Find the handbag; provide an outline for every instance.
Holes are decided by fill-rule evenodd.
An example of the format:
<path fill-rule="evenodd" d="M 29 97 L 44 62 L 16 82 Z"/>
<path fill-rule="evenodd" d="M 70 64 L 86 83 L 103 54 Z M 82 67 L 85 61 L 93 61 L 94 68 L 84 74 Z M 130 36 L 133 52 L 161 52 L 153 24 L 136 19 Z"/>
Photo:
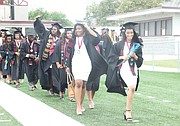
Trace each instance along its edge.
<path fill-rule="evenodd" d="M 74 93 L 75 93 L 75 80 L 72 74 L 70 73 L 71 74 L 67 74 L 67 84 L 70 86 Z"/>

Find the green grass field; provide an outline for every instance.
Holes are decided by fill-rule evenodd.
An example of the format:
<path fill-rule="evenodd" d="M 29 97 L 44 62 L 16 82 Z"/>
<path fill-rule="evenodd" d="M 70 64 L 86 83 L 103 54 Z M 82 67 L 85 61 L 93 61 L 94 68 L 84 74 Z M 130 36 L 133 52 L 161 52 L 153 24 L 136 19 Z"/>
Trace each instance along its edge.
<path fill-rule="evenodd" d="M 101 81 L 100 89 L 96 94 L 94 99 L 95 105 L 95 109 L 89 109 L 88 106 L 87 94 L 84 101 L 84 106 L 86 109 L 82 116 L 77 116 L 75 112 L 76 104 L 69 101 L 66 94 L 66 99 L 63 101 L 59 100 L 58 96 L 49 96 L 47 91 L 40 90 L 40 88 L 32 92 L 28 90 L 27 80 L 25 80 L 20 89 L 19 89 L 33 97 L 45 103 L 63 113 L 84 124 L 87 126 L 130 126 L 134 125 L 141 126 L 179 126 L 180 122 L 180 114 L 179 116 L 180 111 L 179 106 L 180 108 L 180 88 L 179 84 L 180 80 L 180 73 L 166 73 L 158 72 L 140 71 L 141 80 L 139 88 L 135 95 L 132 111 L 133 118 L 140 121 L 137 123 L 129 123 L 123 120 L 123 113 L 125 109 L 125 105 L 126 97 L 118 94 L 111 93 L 107 93 L 104 83 L 105 76 L 102 76 Z M 20 126 L 17 121 L 13 120 L 7 125 L 0 125 L 3 126 Z"/>

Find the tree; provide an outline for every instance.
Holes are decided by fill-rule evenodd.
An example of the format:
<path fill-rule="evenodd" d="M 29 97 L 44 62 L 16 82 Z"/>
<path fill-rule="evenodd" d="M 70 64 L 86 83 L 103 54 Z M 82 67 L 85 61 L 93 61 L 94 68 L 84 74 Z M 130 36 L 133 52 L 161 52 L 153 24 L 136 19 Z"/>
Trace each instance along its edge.
<path fill-rule="evenodd" d="M 107 16 L 114 15 L 120 13 L 132 12 L 135 11 L 140 10 L 147 9 L 155 7 L 160 6 L 160 4 L 165 0 L 103 0 L 98 4 L 92 3 L 91 5 L 86 8 L 86 18 L 88 21 L 88 22 L 92 21 L 90 19 L 96 18 L 98 27 L 99 26 L 118 26 L 119 22 L 117 21 L 107 21 L 106 18 Z"/>
<path fill-rule="evenodd" d="M 72 24 L 72 22 L 67 19 L 66 20 L 66 15 L 61 12 L 51 12 L 49 15 L 49 20 L 51 17 L 51 20 L 56 21 L 60 21 L 61 22 L 63 26 L 71 26 Z"/>
<path fill-rule="evenodd" d="M 115 24 L 117 22 L 113 21 L 107 21 L 106 18 L 108 15 L 112 15 L 116 14 L 116 9 L 119 5 L 119 3 L 120 5 L 119 0 L 103 0 L 99 3 L 101 4 L 97 4 L 93 3 L 92 5 L 88 6 L 86 10 L 87 10 L 86 13 L 86 19 L 89 19 L 96 18 L 97 22 L 97 25 L 102 26 L 108 26 L 112 25 L 111 26 Z"/>
<path fill-rule="evenodd" d="M 38 8 L 35 10 L 33 10 L 28 13 L 28 19 L 30 20 L 34 20 L 36 16 L 41 15 L 42 20 L 49 20 L 49 13 L 42 8 Z"/>
<path fill-rule="evenodd" d="M 72 22 L 66 18 L 66 15 L 61 12 L 50 12 L 50 13 L 46 11 L 42 8 L 38 8 L 38 9 L 30 11 L 28 15 L 29 20 L 34 20 L 37 15 L 41 15 L 42 20 L 48 20 L 61 22 L 63 26 L 71 26 L 72 24 Z"/>
<path fill-rule="evenodd" d="M 120 13 L 123 13 L 136 11 L 146 9 L 157 7 L 161 5 L 161 3 L 165 0 L 121 0 L 120 6 L 119 6 L 117 10 L 119 14 Z"/>

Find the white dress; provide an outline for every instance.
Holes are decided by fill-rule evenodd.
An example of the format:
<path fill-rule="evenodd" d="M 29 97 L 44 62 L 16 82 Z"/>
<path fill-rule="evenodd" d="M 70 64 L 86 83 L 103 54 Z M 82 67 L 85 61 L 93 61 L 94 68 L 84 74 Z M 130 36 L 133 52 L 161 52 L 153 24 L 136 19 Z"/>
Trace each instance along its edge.
<path fill-rule="evenodd" d="M 87 52 L 84 42 L 83 37 L 79 37 L 79 39 L 77 37 L 76 40 L 75 49 L 73 58 L 72 59 L 72 72 L 74 76 L 75 80 L 80 79 L 86 81 L 87 81 L 92 68 L 91 61 Z M 80 48 L 79 50 L 79 48 L 78 39 L 81 44 L 81 40 L 82 42 L 82 44 Z"/>
<path fill-rule="evenodd" d="M 129 63 L 127 60 L 126 62 L 122 64 L 122 66 L 120 70 L 120 75 L 128 87 L 131 86 L 133 86 L 133 84 L 136 88 L 137 83 L 137 79 L 138 75 L 136 63 L 135 62 L 134 70 L 136 75 L 133 75 L 130 69 Z M 125 42 L 124 51 L 124 55 L 127 55 L 129 53 L 129 49 L 126 43 Z M 130 43 L 128 43 L 129 45 L 130 48 Z"/>

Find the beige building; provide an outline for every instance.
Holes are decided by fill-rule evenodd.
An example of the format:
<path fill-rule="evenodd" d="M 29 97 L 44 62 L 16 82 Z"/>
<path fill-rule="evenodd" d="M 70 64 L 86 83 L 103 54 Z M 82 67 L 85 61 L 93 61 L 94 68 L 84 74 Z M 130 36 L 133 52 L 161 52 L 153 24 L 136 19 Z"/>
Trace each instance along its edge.
<path fill-rule="evenodd" d="M 151 53 L 155 50 L 157 50 L 156 53 L 159 54 L 179 54 L 180 31 L 180 0 L 167 0 L 162 6 L 155 8 L 148 9 L 144 10 L 126 13 L 125 13 L 114 15 L 107 17 L 107 20 L 118 20 L 122 22 L 130 22 L 128 21 L 140 23 L 135 27 L 135 28 L 137 32 L 141 35 L 144 41 L 145 46 L 146 45 L 144 50 L 146 54 Z M 156 43 L 155 47 L 153 49 L 152 46 Z"/>
<path fill-rule="evenodd" d="M 11 31 L 16 30 L 13 28 L 17 28 L 21 29 L 23 34 L 25 35 L 28 28 L 29 29 L 33 29 L 33 21 L 28 20 L 28 2 L 25 0 L 14 0 L 14 6 L 11 4 L 10 0 L 0 0 L 0 29 L 7 29 Z M 55 23 L 52 21 L 43 21 L 43 23 L 47 28 L 51 27 L 51 24 Z M 12 11 L 12 7 L 14 7 L 14 16 L 14 20 L 12 20 L 12 16 L 11 16 Z"/>

